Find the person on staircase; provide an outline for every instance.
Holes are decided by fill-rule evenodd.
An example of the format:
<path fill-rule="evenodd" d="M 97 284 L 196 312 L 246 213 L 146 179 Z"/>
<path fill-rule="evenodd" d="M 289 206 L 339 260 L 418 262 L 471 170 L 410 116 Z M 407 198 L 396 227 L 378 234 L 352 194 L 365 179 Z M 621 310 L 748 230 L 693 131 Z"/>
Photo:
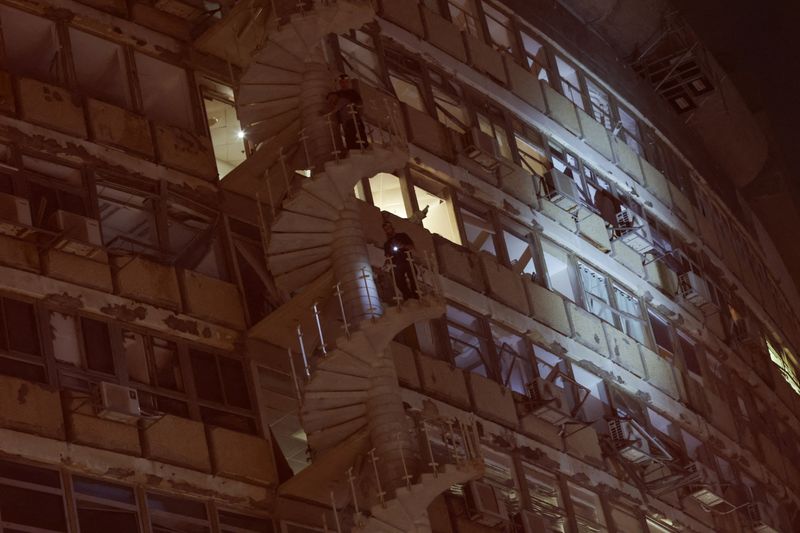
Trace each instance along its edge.
<path fill-rule="evenodd" d="M 347 75 L 341 75 L 338 79 L 339 90 L 329 94 L 329 105 L 336 115 L 344 133 L 345 145 L 348 150 L 355 149 L 359 150 L 369 147 L 365 128 L 361 113 L 363 102 L 361 95 L 353 86 L 352 81 Z M 336 97 L 331 101 L 330 94 Z"/>
<path fill-rule="evenodd" d="M 389 220 L 384 220 L 382 226 L 387 238 L 384 244 L 385 255 L 388 267 L 394 269 L 394 283 L 402 295 L 403 300 L 414 299 L 418 298 L 416 279 L 414 274 L 411 256 L 414 250 L 414 244 L 411 238 L 404 232 L 396 232 L 392 224 Z"/>

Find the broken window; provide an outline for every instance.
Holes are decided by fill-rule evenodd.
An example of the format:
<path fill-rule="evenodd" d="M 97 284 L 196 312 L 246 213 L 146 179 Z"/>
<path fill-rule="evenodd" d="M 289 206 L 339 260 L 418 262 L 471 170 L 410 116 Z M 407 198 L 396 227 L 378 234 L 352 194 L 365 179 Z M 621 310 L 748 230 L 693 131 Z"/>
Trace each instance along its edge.
<path fill-rule="evenodd" d="M 641 307 L 638 298 L 633 294 L 613 283 L 614 304 L 616 309 L 616 327 L 622 330 L 629 336 L 633 338 L 642 344 L 648 344 L 646 328 L 642 316 Z"/>
<path fill-rule="evenodd" d="M 498 109 L 493 109 L 492 118 L 488 115 L 481 113 L 476 113 L 479 128 L 482 132 L 491 137 L 496 141 L 497 150 L 500 156 L 504 157 L 505 159 L 512 160 L 512 155 L 508 133 L 502 123 L 503 119 L 501 114 Z"/>
<path fill-rule="evenodd" d="M 81 317 L 80 321 L 83 340 L 83 345 L 87 369 L 114 375 L 114 363 L 112 355 L 109 329 L 106 323 L 84 317 Z"/>
<path fill-rule="evenodd" d="M 422 220 L 423 227 L 430 232 L 439 235 L 452 242 L 458 244 L 462 243 L 457 224 L 453 202 L 449 189 L 442 184 L 412 170 L 413 192 L 419 209 L 427 214 Z"/>
<path fill-rule="evenodd" d="M 188 76 L 186 71 L 182 68 L 135 51 L 134 57 L 143 110 L 145 115 L 152 120 L 187 130 L 194 130 L 194 124 L 192 113 L 192 100 L 189 88 Z"/>
<path fill-rule="evenodd" d="M 394 74 L 390 74 L 389 78 L 395 93 L 397 99 L 415 109 L 424 113 L 427 113 L 425 102 L 420 87 L 417 82 L 409 80 Z"/>
<path fill-rule="evenodd" d="M 103 241 L 106 247 L 113 250 L 119 250 L 135 253 L 142 253 L 152 255 L 158 255 L 160 250 L 157 228 L 157 216 L 156 211 L 157 197 L 112 183 L 101 177 L 96 182 L 97 198 Z"/>
<path fill-rule="evenodd" d="M 584 303 L 587 310 L 588 311 L 609 323 L 614 324 L 614 316 L 611 304 L 606 277 L 583 263 L 578 263 L 578 272 L 584 294 Z"/>
<path fill-rule="evenodd" d="M 179 360 L 177 346 L 172 342 L 156 337 L 148 336 L 132 331 L 123 329 L 122 334 L 123 345 L 130 379 L 137 382 L 174 391 L 180 392 L 184 390 L 183 378 Z"/>
<path fill-rule="evenodd" d="M 524 54 L 525 58 L 525 65 L 537 79 L 542 80 L 549 83 L 549 64 L 547 56 L 547 51 L 539 38 L 532 35 L 524 30 L 521 34 Z"/>
<path fill-rule="evenodd" d="M 504 228 L 503 233 L 505 248 L 508 254 L 509 264 L 514 272 L 521 274 L 526 274 L 534 278 L 536 277 L 536 268 L 533 253 L 533 248 L 527 237 L 520 236 L 516 233 Z"/>
<path fill-rule="evenodd" d="M 497 255 L 494 239 L 496 232 L 492 221 L 488 213 L 484 213 L 461 206 L 459 209 L 461 220 L 463 224 L 463 235 L 469 249 L 475 252 L 483 251 L 495 256 Z"/>
<path fill-rule="evenodd" d="M 375 87 L 385 88 L 382 76 L 382 66 L 376 50 L 374 39 L 371 35 L 360 30 L 353 30 L 349 34 L 339 35 L 338 40 L 340 53 L 345 67 L 345 71 L 351 78 L 366 82 Z"/>
<path fill-rule="evenodd" d="M 580 75 L 577 69 L 565 59 L 557 55 L 556 58 L 556 66 L 561 82 L 561 89 L 563 94 L 576 105 L 580 108 L 584 109 L 583 95 L 581 89 Z"/>
<path fill-rule="evenodd" d="M 22 161 L 28 180 L 30 205 L 33 225 L 59 231 L 58 211 L 64 211 L 82 216 L 87 216 L 89 209 L 83 182 L 83 177 L 80 169 L 53 161 L 29 156 L 23 156 Z"/>
<path fill-rule="evenodd" d="M 4 531 L 11 533 L 17 531 L 32 531 L 67 532 L 67 524 L 63 494 L 59 472 L 0 460 L 0 519 Z"/>
<path fill-rule="evenodd" d="M 499 359 L 498 369 L 500 374 L 500 382 L 503 386 L 521 394 L 528 394 L 528 385 L 534 377 L 530 354 L 530 348 L 527 341 L 521 336 L 492 322 L 490 328 L 497 355 Z"/>
<path fill-rule="evenodd" d="M 177 531 L 184 533 L 211 533 L 211 528 L 208 519 L 206 507 L 203 502 L 181 499 L 158 494 L 147 493 L 147 505 L 153 533 L 173 533 Z"/>
<path fill-rule="evenodd" d="M 65 314 L 53 310 L 50 314 L 50 326 L 54 356 L 57 361 L 72 365 L 78 368 L 82 367 L 81 358 L 81 345 L 76 319 L 73 315 Z"/>
<path fill-rule="evenodd" d="M 247 158 L 245 133 L 242 129 L 234 103 L 234 91 L 229 87 L 206 78 L 200 80 L 200 89 L 212 146 L 215 157 L 218 176 L 220 180 Z"/>
<path fill-rule="evenodd" d="M 566 251 L 548 240 L 542 240 L 542 249 L 543 257 L 547 274 L 548 284 L 550 289 L 559 293 L 571 300 L 576 301 L 573 277 L 569 256 Z"/>
<path fill-rule="evenodd" d="M 782 376 L 794 391 L 800 395 L 800 365 L 792 352 L 785 348 L 781 349 L 778 343 L 765 338 L 765 341 L 770 358 L 778 367 Z"/>
<path fill-rule="evenodd" d="M 528 501 L 523 503 L 523 507 L 532 512 L 543 521 L 548 533 L 565 532 L 565 512 L 558 481 L 553 474 L 523 461 L 522 466 L 523 477 L 528 496 Z"/>
<path fill-rule="evenodd" d="M 571 482 L 568 483 L 569 494 L 579 531 L 584 531 L 603 532 L 608 530 L 605 527 L 605 520 L 602 507 L 599 496 L 592 491 L 578 486 Z"/>
<path fill-rule="evenodd" d="M 612 129 L 614 124 L 612 118 L 610 101 L 608 93 L 590 79 L 586 78 L 587 89 L 591 106 L 591 112 L 595 119 L 607 129 Z"/>
<path fill-rule="evenodd" d="M 582 407 L 583 419 L 589 423 L 597 423 L 604 424 L 604 417 L 609 414 L 608 403 L 609 402 L 606 387 L 602 378 L 576 365 L 572 365 L 571 369 L 576 383 L 581 387 L 585 388 L 588 392 Z"/>
<path fill-rule="evenodd" d="M 446 328 L 454 365 L 461 369 L 487 377 L 493 377 L 494 373 L 489 340 L 485 333 L 485 325 L 480 317 L 474 315 L 463 309 L 448 305 L 445 317 L 446 321 Z"/>
<path fill-rule="evenodd" d="M 130 102 L 127 68 L 124 49 L 118 44 L 69 27 L 69 36 L 73 59 L 74 70 L 78 87 L 87 94 L 93 97 L 124 108 L 128 107 Z"/>
<path fill-rule="evenodd" d="M 647 312 L 650 327 L 653 333 L 653 337 L 659 354 L 666 358 L 670 359 L 674 353 L 674 343 L 672 337 L 670 323 L 665 319 L 656 314 L 653 310 L 648 309 Z"/>
<path fill-rule="evenodd" d="M 628 146 L 641 156 L 644 156 L 643 145 L 641 139 L 641 133 L 637 121 L 634 116 L 622 107 L 619 105 L 617 109 L 620 121 L 619 123 L 621 127 L 620 134 L 622 138 Z"/>
<path fill-rule="evenodd" d="M 133 488 L 78 476 L 72 476 L 72 483 L 75 496 L 75 505 L 81 533 L 104 533 L 111 531 L 118 533 L 137 533 L 139 529 L 138 511 L 135 493 Z"/>
<path fill-rule="evenodd" d="M 46 376 L 41 355 L 41 347 L 35 308 L 32 304 L 8 298 L 1 298 L 0 303 L 0 373 L 32 381 L 42 382 L 46 380 Z"/>
<path fill-rule="evenodd" d="M 403 190 L 403 184 L 400 178 L 392 174 L 382 172 L 377 174 L 368 180 L 372 199 L 375 206 L 382 210 L 393 214 L 401 218 L 408 218 L 408 212 L 405 197 Z"/>
<path fill-rule="evenodd" d="M 220 220 L 219 216 L 214 218 L 188 206 L 171 200 L 167 205 L 167 228 L 171 251 L 175 258 L 176 265 L 213 277 L 221 279 L 227 279 L 227 269 L 219 224 Z"/>
<path fill-rule="evenodd" d="M 451 82 L 443 75 L 430 70 L 429 75 L 431 82 L 431 87 L 437 119 L 443 124 L 453 130 L 463 134 L 469 127 L 470 121 L 466 110 L 463 105 L 463 97 L 459 86 Z"/>
<path fill-rule="evenodd" d="M 2 5 L 0 9 L 0 23 L 2 27 L 3 43 L 5 55 L 5 65 L 13 73 L 57 84 L 63 78 L 61 66 L 60 49 L 56 24 L 50 20 Z"/>

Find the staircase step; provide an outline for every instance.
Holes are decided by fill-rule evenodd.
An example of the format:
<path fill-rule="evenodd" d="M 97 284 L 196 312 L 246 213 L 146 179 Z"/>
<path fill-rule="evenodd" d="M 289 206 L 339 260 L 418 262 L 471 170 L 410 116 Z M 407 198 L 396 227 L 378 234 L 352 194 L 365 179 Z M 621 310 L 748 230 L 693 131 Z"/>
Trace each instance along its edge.
<path fill-rule="evenodd" d="M 293 97 L 299 97 L 301 90 L 300 85 L 290 84 L 250 84 L 241 86 L 238 93 L 237 107 L 257 103 L 261 103 Z"/>
<path fill-rule="evenodd" d="M 319 431 L 361 418 L 366 418 L 366 405 L 362 403 L 354 405 L 333 409 L 323 410 L 308 410 L 304 409 L 301 413 L 302 426 L 306 433 L 311 433 Z"/>
<path fill-rule="evenodd" d="M 319 452 L 334 446 L 364 428 L 367 424 L 366 417 L 359 418 L 328 428 L 324 430 L 307 434 L 308 443 L 312 450 Z"/>
<path fill-rule="evenodd" d="M 300 100 L 298 96 L 292 96 L 267 102 L 256 102 L 245 105 L 241 105 L 238 109 L 238 115 L 241 124 L 254 126 L 262 122 L 268 121 L 271 123 L 286 123 L 287 120 L 300 120 L 300 112 L 298 108 Z M 276 129 L 282 129 L 278 125 Z"/>
<path fill-rule="evenodd" d="M 367 378 L 372 375 L 372 371 L 371 367 L 361 360 L 349 354 L 338 349 L 331 354 L 325 357 L 318 362 L 315 368 L 320 370 L 324 370 L 330 372 L 335 372 Z"/>
<path fill-rule="evenodd" d="M 282 145 L 286 148 L 296 145 L 300 129 L 300 119 L 299 114 L 289 112 L 282 115 L 267 120 L 245 125 L 245 131 L 249 140 L 255 144 L 259 144 L 265 141 L 269 141 L 273 144 L 276 151 L 276 162 L 278 150 Z M 289 135 L 290 131 L 297 132 L 293 135 Z"/>
<path fill-rule="evenodd" d="M 301 213 L 285 210 L 281 210 L 277 215 L 271 227 L 272 232 L 278 232 L 291 233 L 298 232 L 321 233 L 329 233 L 335 230 L 335 223 L 327 219 Z"/>
<path fill-rule="evenodd" d="M 240 81 L 240 85 L 259 84 L 300 84 L 302 81 L 302 63 L 298 63 L 293 68 L 289 69 L 255 61 L 249 65 L 247 69 L 243 74 Z"/>
<path fill-rule="evenodd" d="M 288 198 L 284 201 L 282 208 L 293 212 L 306 214 L 323 218 L 334 221 L 339 219 L 339 209 L 335 208 L 321 199 L 302 189 Z"/>
<path fill-rule="evenodd" d="M 277 232 L 273 232 L 270 237 L 270 241 L 268 247 L 268 254 L 271 256 L 277 254 L 304 250 L 310 248 L 315 248 L 323 246 L 330 246 L 332 239 L 332 234 L 324 232 L 295 232 L 289 233 Z"/>
<path fill-rule="evenodd" d="M 276 277 L 275 282 L 279 288 L 288 292 L 292 292 L 310 283 L 326 272 L 331 269 L 331 261 L 326 259 L 286 273 Z"/>
<path fill-rule="evenodd" d="M 367 378 L 319 369 L 317 369 L 312 375 L 310 380 L 307 384 L 305 390 L 311 392 L 323 392 L 356 391 L 367 390 L 371 385 L 371 380 Z"/>
<path fill-rule="evenodd" d="M 270 255 L 268 259 L 269 270 L 276 276 L 287 272 L 293 270 L 330 258 L 331 250 L 331 246 L 321 246 L 292 252 Z"/>
<path fill-rule="evenodd" d="M 312 40 L 315 36 L 304 36 L 298 33 L 298 28 L 291 24 L 284 26 L 278 31 L 270 35 L 269 40 L 269 46 L 276 46 L 295 57 L 304 59 L 310 56 L 314 45 L 309 46 L 305 39 Z M 323 35 L 317 35 L 314 44 L 318 44 Z M 261 62 L 271 64 L 275 64 L 271 56 L 268 56 L 270 60 Z M 260 54 L 257 54 L 259 58 L 264 57 Z"/>
<path fill-rule="evenodd" d="M 302 72 L 306 54 L 297 55 L 275 40 L 276 36 L 280 35 L 281 29 L 278 32 L 271 34 L 268 40 L 261 49 L 257 51 L 254 55 L 257 62 L 266 65 L 291 71 Z M 291 31 L 288 33 L 292 34 L 295 32 Z"/>
<path fill-rule="evenodd" d="M 314 410 L 318 410 L 333 409 L 346 406 L 362 404 L 366 401 L 367 395 L 367 391 L 345 391 L 333 393 L 327 392 L 304 391 L 303 398 L 303 409 Z"/>
<path fill-rule="evenodd" d="M 342 209 L 344 206 L 343 198 L 348 197 L 341 195 L 336 185 L 332 182 L 331 177 L 325 172 L 314 175 L 311 179 L 303 180 L 303 188 L 316 197 L 324 201 L 337 209 Z M 349 191 L 352 193 L 352 186 Z"/>

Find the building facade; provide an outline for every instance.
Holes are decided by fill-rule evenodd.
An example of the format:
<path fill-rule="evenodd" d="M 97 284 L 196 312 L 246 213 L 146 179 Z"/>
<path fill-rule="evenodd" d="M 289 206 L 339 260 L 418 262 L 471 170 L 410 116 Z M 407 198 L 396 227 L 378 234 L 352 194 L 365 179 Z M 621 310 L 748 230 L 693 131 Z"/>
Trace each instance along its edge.
<path fill-rule="evenodd" d="M 724 83 L 681 27 L 651 41 L 625 61 L 564 2 L 500 0 L 156 0 L 1 0 L 0 10 L 0 532 L 215 532 L 412 531 L 442 533 L 515 532 L 800 532 L 800 298 L 768 235 L 734 188 L 752 161 L 744 149 L 718 156 L 747 136 L 731 134 L 752 117 L 725 116 L 731 145 L 698 136 L 683 122 L 717 103 Z M 410 254 L 387 257 L 385 223 L 414 241 Z"/>

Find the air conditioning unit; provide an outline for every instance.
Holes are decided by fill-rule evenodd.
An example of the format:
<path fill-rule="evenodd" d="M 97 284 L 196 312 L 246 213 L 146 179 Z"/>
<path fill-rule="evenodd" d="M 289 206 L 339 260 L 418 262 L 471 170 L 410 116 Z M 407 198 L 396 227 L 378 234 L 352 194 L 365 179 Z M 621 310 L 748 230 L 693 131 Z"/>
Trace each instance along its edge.
<path fill-rule="evenodd" d="M 488 483 L 480 481 L 473 481 L 469 483 L 469 490 L 465 492 L 468 507 L 471 512 L 470 519 L 488 527 L 494 527 L 508 520 L 508 513 L 502 489 Z"/>
<path fill-rule="evenodd" d="M 709 288 L 705 280 L 693 271 L 689 271 L 682 274 L 678 277 L 679 292 L 682 297 L 689 302 L 698 307 L 703 307 L 707 305 L 711 305 L 713 301 L 710 292 Z"/>
<path fill-rule="evenodd" d="M 639 465 L 643 465 L 648 463 L 652 460 L 647 443 L 638 430 L 636 430 L 632 423 L 626 420 L 613 419 L 608 421 L 609 436 L 619 455 L 629 462 Z"/>
<path fill-rule="evenodd" d="M 687 467 L 687 472 L 697 480 L 689 485 L 690 489 L 690 496 L 703 506 L 707 508 L 712 508 L 721 504 L 729 504 L 726 500 L 717 475 L 713 470 L 703 463 L 699 461 L 695 461 Z"/>
<path fill-rule="evenodd" d="M 648 253 L 654 249 L 654 241 L 649 227 L 645 220 L 636 216 L 633 212 L 628 209 L 623 207 L 616 215 L 616 223 L 619 239 L 633 249 L 641 254 Z"/>
<path fill-rule="evenodd" d="M 86 257 L 94 257 L 101 251 L 102 241 L 99 222 L 97 220 L 85 217 L 67 211 L 59 210 L 52 214 L 50 221 L 51 227 L 55 230 L 61 232 L 63 235 L 56 245 L 56 249 Z"/>
<path fill-rule="evenodd" d="M 98 416 L 109 419 L 121 422 L 132 422 L 138 420 L 141 414 L 138 393 L 136 389 L 107 382 L 101 382 L 98 387 L 96 408 Z"/>
<path fill-rule="evenodd" d="M 573 178 L 553 168 L 548 171 L 544 177 L 544 182 L 547 189 L 547 196 L 549 200 L 563 209 L 569 211 L 573 210 L 579 205 L 578 202 L 580 195 L 577 184 Z"/>
<path fill-rule="evenodd" d="M 551 515 L 541 514 L 527 510 L 521 510 L 523 526 L 525 533 L 539 533 L 564 532 L 564 517 L 555 514 Z"/>
<path fill-rule="evenodd" d="M 761 533 L 780 533 L 779 531 L 768 524 L 768 518 L 770 514 L 766 508 L 765 504 L 761 502 L 752 502 L 747 507 L 747 514 L 750 521 L 750 525 L 754 532 Z"/>
<path fill-rule="evenodd" d="M 500 163 L 499 160 L 497 143 L 495 139 L 481 130 L 477 127 L 473 127 L 465 134 L 464 145 L 464 152 L 466 156 L 474 161 L 483 168 L 490 171 L 496 170 Z"/>
<path fill-rule="evenodd" d="M 557 386 L 553 382 L 540 378 L 536 378 L 528 385 L 532 403 L 532 413 L 538 417 L 555 425 L 559 425 L 567 421 L 572 420 L 571 406 L 571 402 L 567 401 L 566 390 Z"/>
<path fill-rule="evenodd" d="M 21 238 L 25 237 L 32 232 L 32 225 L 30 208 L 28 200 L 5 193 L 0 193 L 0 233 L 14 237 Z"/>

